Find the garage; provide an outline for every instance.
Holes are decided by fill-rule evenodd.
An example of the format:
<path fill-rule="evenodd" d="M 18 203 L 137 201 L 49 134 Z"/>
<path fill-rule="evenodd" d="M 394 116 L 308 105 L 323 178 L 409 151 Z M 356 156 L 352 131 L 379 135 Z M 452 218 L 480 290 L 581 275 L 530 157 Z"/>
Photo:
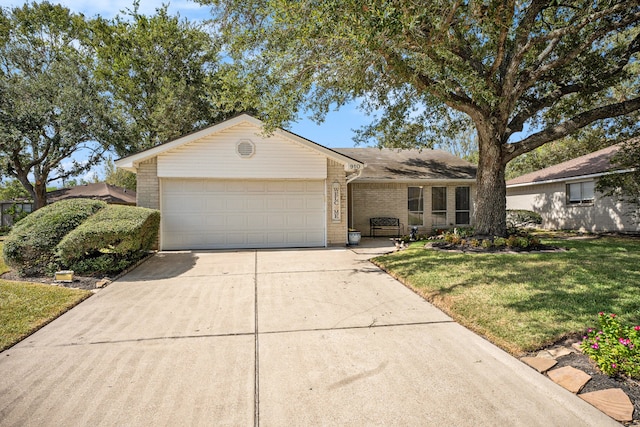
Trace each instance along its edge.
<path fill-rule="evenodd" d="M 282 129 L 265 132 L 264 123 L 245 113 L 225 121 L 118 160 L 116 167 L 136 173 L 138 206 L 161 210 L 159 250 L 243 249 L 345 246 L 347 236 L 347 182 L 360 174 L 365 165 L 359 161 Z"/>
<path fill-rule="evenodd" d="M 325 182 L 320 180 L 309 181 L 301 180 L 225 180 L 203 179 L 163 179 L 161 183 L 162 199 L 162 247 L 167 250 L 192 249 L 270 248 L 325 246 L 326 225 L 325 198 Z"/>

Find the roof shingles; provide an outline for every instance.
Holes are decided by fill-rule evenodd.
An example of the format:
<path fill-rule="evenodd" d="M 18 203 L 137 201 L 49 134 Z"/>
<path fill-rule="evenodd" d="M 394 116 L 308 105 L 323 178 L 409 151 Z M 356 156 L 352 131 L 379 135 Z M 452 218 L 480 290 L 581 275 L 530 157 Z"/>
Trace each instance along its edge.
<path fill-rule="evenodd" d="M 559 180 L 608 172 L 611 168 L 611 159 L 616 152 L 620 149 L 620 143 L 600 150 L 592 153 L 533 172 L 518 177 L 507 181 L 507 186 L 522 184 L 532 184 L 555 180 Z"/>
<path fill-rule="evenodd" d="M 360 148 L 334 148 L 337 152 L 367 164 L 357 181 L 376 180 L 464 180 L 468 179 L 473 180 L 476 176 L 476 166 L 470 163 L 442 150 L 427 149 L 423 150 L 402 150 L 382 148 L 364 147 Z"/>
<path fill-rule="evenodd" d="M 75 198 L 87 198 L 101 200 L 108 203 L 136 205 L 136 192 L 119 187 L 104 183 L 92 183 L 58 190 L 47 193 L 47 198 L 50 203 L 64 199 Z"/>

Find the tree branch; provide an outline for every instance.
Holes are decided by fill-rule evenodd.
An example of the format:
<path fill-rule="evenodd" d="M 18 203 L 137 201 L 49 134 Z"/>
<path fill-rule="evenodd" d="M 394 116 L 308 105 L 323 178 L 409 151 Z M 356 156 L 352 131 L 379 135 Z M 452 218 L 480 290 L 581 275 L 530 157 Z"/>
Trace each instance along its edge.
<path fill-rule="evenodd" d="M 568 27 L 562 28 L 569 30 L 565 33 L 559 32 L 556 38 L 543 37 L 538 40 L 550 40 L 549 44 L 545 49 L 538 57 L 536 63 L 531 67 L 520 72 L 514 93 L 518 96 L 534 85 L 541 77 L 550 71 L 560 68 L 572 62 L 581 54 L 588 50 L 593 44 L 597 40 L 601 38 L 611 31 L 624 27 L 640 19 L 640 12 L 630 16 L 620 22 L 605 26 L 597 31 L 593 31 L 589 35 L 583 42 L 553 61 L 541 67 L 542 59 L 547 58 L 555 46 L 559 43 L 559 39 L 563 36 L 571 33 L 575 34 L 578 29 Z M 637 35 L 635 39 L 629 46 L 629 49 L 634 51 L 626 53 L 630 55 L 638 51 Z"/>
<path fill-rule="evenodd" d="M 640 97 L 629 100 L 593 109 L 582 113 L 570 119 L 532 135 L 517 143 L 507 144 L 503 144 L 503 160 L 505 163 L 520 155 L 526 153 L 547 143 L 564 137 L 598 120 L 625 115 L 640 109 Z"/>
<path fill-rule="evenodd" d="M 497 52 L 493 63 L 487 76 L 487 80 L 488 82 L 501 66 L 505 58 L 505 46 L 509 31 L 513 22 L 515 4 L 515 0 L 508 0 L 502 5 L 508 16 L 505 16 L 504 22 L 502 22 L 501 29 L 497 44 Z"/>
<path fill-rule="evenodd" d="M 578 93 L 585 95 L 593 94 L 610 86 L 609 80 L 622 72 L 634 54 L 640 51 L 640 33 L 634 39 L 623 56 L 617 61 L 614 67 L 592 77 L 591 81 L 561 86 L 546 96 L 529 104 L 511 120 L 508 126 L 508 136 L 514 133 L 522 131 L 524 123 L 538 112 L 552 105 L 561 98 L 569 94 Z"/>
<path fill-rule="evenodd" d="M 385 57 L 386 61 L 387 67 L 392 68 L 394 72 L 402 76 L 405 81 L 409 82 L 413 82 L 425 91 L 443 100 L 450 107 L 466 113 L 472 117 L 476 117 L 480 114 L 481 110 L 471 99 L 461 94 L 446 90 L 442 90 L 442 86 L 439 82 L 428 76 L 422 74 L 409 65 L 395 52 L 383 52 L 379 52 Z"/>

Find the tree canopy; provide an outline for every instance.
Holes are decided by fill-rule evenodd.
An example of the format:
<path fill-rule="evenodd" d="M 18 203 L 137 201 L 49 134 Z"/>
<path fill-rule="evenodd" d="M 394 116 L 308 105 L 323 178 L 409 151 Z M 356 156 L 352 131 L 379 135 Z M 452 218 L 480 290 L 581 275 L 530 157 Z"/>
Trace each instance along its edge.
<path fill-rule="evenodd" d="M 115 164 L 112 159 L 113 158 L 108 158 L 104 164 L 104 168 L 105 182 L 108 184 L 113 185 L 124 188 L 129 190 L 136 191 L 137 186 L 137 182 L 136 175 L 129 171 L 122 169 L 116 168 Z"/>
<path fill-rule="evenodd" d="M 81 173 L 100 161 L 103 148 L 95 142 L 105 140 L 109 133 L 109 102 L 92 79 L 93 56 L 86 43 L 86 27 L 84 17 L 70 12 L 68 8 L 43 2 L 17 8 L 0 10 L 0 160 L 3 174 L 17 179 L 33 198 L 36 209 L 45 205 L 47 183 Z M 74 161 L 69 157 L 83 149 L 86 161 Z"/>
<path fill-rule="evenodd" d="M 113 114 L 119 119 L 118 138 L 113 145 L 118 155 L 123 156 L 152 147 L 226 118 L 233 109 L 233 104 L 227 111 L 219 101 L 221 88 L 219 76 L 223 71 L 215 40 L 202 26 L 169 14 L 166 4 L 156 10 L 156 15 L 148 16 L 139 13 L 139 1 L 135 1 L 132 8 L 123 16 L 119 15 L 109 20 L 99 17 L 91 23 L 93 42 L 96 49 L 98 66 L 96 77 L 113 98 L 114 104 Z"/>
<path fill-rule="evenodd" d="M 297 118 L 299 112 L 309 108 L 320 121 L 329 110 L 357 100 L 372 117 L 372 123 L 358 132 L 357 139 L 394 147 L 430 146 L 472 126 L 476 131 L 479 150 L 475 218 L 478 234 L 501 235 L 506 234 L 506 201 L 505 168 L 509 161 L 536 148 L 592 125 L 606 126 L 606 119 L 630 115 L 639 109 L 638 75 L 629 68 L 638 59 L 640 7 L 638 0 L 580 0 L 563 3 L 552 0 L 435 1 L 431 2 L 361 0 L 283 2 L 276 0 L 198 0 L 203 4 L 212 4 L 214 16 L 228 40 L 228 51 L 243 70 L 241 77 L 248 87 L 247 94 L 257 100 L 264 119 L 273 126 L 281 126 Z M 613 87 L 628 87 L 628 92 L 615 92 Z"/>

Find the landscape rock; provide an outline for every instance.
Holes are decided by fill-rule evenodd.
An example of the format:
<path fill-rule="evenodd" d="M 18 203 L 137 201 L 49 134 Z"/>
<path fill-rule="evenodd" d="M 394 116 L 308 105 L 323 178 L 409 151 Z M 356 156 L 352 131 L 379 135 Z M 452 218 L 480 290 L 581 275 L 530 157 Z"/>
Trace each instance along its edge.
<path fill-rule="evenodd" d="M 574 393 L 578 393 L 591 378 L 591 376 L 580 370 L 569 366 L 555 369 L 548 372 L 547 374 L 551 380 L 568 390 Z"/>
<path fill-rule="evenodd" d="M 554 359 L 565 356 L 573 352 L 573 350 L 567 347 L 563 346 L 559 346 L 546 350 Z"/>
<path fill-rule="evenodd" d="M 95 288 L 103 288 L 107 286 L 111 283 L 111 281 L 107 279 L 103 279 L 103 280 L 96 282 Z"/>
<path fill-rule="evenodd" d="M 627 422 L 632 421 L 634 407 L 629 398 L 622 389 L 617 388 L 615 389 L 608 389 L 596 391 L 579 395 L 581 398 L 611 417 L 620 422 Z"/>
<path fill-rule="evenodd" d="M 538 372 L 543 373 L 547 371 L 551 368 L 557 364 L 557 361 L 553 359 L 542 358 L 536 357 L 524 357 L 520 359 L 520 360 L 538 371 Z"/>

